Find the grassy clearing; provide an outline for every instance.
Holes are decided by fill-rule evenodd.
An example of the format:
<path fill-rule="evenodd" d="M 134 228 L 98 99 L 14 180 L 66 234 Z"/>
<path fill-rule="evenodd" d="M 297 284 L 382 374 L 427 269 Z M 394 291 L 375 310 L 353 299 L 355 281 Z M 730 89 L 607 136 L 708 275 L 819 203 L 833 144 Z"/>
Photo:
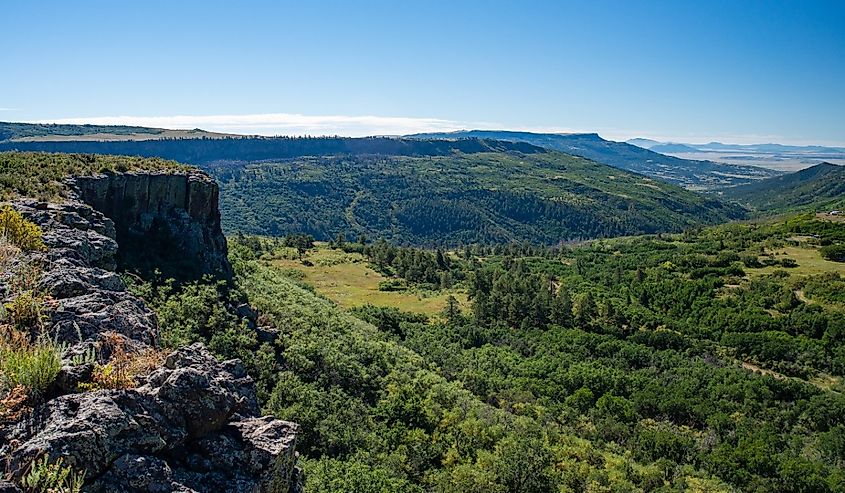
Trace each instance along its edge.
<path fill-rule="evenodd" d="M 359 254 L 351 254 L 329 248 L 324 244 L 317 244 L 316 248 L 303 255 L 303 261 L 298 260 L 295 250 L 291 249 L 284 258 L 273 260 L 273 265 L 285 269 L 292 269 L 302 273 L 304 282 L 314 287 L 317 291 L 345 308 L 351 308 L 369 304 L 382 307 L 394 307 L 404 311 L 436 316 L 440 314 L 445 306 L 447 297 L 451 294 L 458 300 L 463 308 L 468 309 L 467 295 L 463 290 L 455 289 L 436 291 L 379 291 L 379 282 L 389 279 L 370 267 L 363 256 Z M 309 262 L 314 265 L 308 265 L 303 262 Z"/>
<path fill-rule="evenodd" d="M 820 220 L 839 223 L 845 223 L 845 215 L 840 214 L 838 215 L 831 215 L 825 212 L 821 212 L 816 214 L 816 218 Z"/>
<path fill-rule="evenodd" d="M 770 274 L 776 270 L 786 270 L 793 275 L 807 276 L 816 275 L 832 272 L 837 272 L 841 275 L 845 275 L 845 263 L 830 261 L 822 258 L 817 248 L 809 247 L 800 247 L 788 246 L 774 251 L 775 258 L 779 259 L 788 258 L 795 260 L 799 266 L 793 268 L 785 269 L 780 266 L 769 266 L 761 268 L 746 268 L 745 271 L 749 277 L 758 277 L 763 275 Z"/>

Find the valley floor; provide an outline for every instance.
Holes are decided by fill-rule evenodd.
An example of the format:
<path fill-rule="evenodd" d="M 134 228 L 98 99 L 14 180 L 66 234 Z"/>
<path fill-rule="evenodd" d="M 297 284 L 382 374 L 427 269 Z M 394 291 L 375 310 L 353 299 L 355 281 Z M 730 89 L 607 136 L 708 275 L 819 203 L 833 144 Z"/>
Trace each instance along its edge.
<path fill-rule="evenodd" d="M 467 309 L 469 305 L 465 289 L 441 289 L 433 290 L 415 287 L 390 291 L 378 288 L 389 278 L 371 267 L 363 255 L 356 253 L 348 253 L 330 248 L 326 243 L 317 243 L 314 249 L 307 251 L 300 261 L 294 248 L 279 252 L 283 257 L 272 261 L 273 265 L 283 269 L 294 278 L 299 278 L 306 283 L 313 286 L 318 293 L 346 308 L 360 307 L 369 304 L 381 307 L 392 307 L 405 311 L 437 317 L 443 312 L 448 296 L 455 296 L 462 308 Z"/>

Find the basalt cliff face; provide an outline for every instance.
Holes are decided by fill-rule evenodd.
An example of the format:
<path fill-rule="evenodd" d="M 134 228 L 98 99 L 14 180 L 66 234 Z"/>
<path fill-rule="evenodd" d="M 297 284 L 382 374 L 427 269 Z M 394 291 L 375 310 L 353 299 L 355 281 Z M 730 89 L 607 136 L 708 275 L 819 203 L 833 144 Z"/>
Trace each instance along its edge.
<path fill-rule="evenodd" d="M 231 268 L 227 260 L 226 241 L 220 227 L 217 184 L 206 175 L 197 171 L 181 173 L 119 173 L 72 179 L 70 184 L 77 192 L 78 198 L 113 221 L 118 245 L 117 260 L 119 264 L 141 269 L 156 268 L 176 277 L 198 277 L 205 274 L 231 276 Z"/>
<path fill-rule="evenodd" d="M 20 492 L 18 484 L 36 458 L 47 456 L 86 472 L 84 492 L 200 492 L 287 493 L 301 490 L 295 450 L 298 425 L 259 415 L 254 383 L 238 359 L 220 362 L 200 344 L 183 347 L 160 358 L 150 371 L 138 375 L 132 387 L 81 392 L 80 383 L 90 381 L 95 364 L 105 362 L 117 348 L 130 354 L 158 353 L 158 323 L 155 315 L 139 298 L 130 293 L 114 270 L 117 262 L 133 259 L 133 249 L 155 249 L 161 258 L 177 256 L 192 262 L 197 273 L 232 274 L 220 228 L 216 185 L 201 174 L 159 175 L 138 174 L 75 179 L 79 198 L 57 204 L 22 199 L 11 206 L 42 229 L 48 250 L 23 254 L 9 269 L 25 264 L 41 266 L 39 286 L 49 295 L 43 331 L 64 346 L 60 375 L 38 405 L 0 424 L 0 468 L 7 473 L 7 482 L 0 478 L 0 492 Z M 168 247 L 149 245 L 150 235 L 173 235 Z M 0 300 L 8 297 L 8 272 L 0 272 Z M 126 247 L 126 241 L 139 243 Z"/>

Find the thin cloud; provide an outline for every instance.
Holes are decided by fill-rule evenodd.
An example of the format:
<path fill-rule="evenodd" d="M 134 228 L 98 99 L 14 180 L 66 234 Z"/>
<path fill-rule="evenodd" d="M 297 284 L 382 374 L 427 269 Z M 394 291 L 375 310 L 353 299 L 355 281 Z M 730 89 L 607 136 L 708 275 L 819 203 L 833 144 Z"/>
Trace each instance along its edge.
<path fill-rule="evenodd" d="M 18 108 L 14 108 L 0 107 L 0 111 L 19 111 L 19 109 Z"/>
<path fill-rule="evenodd" d="M 340 135 L 348 136 L 397 135 L 412 133 L 452 131 L 467 128 L 468 123 L 442 119 L 432 118 L 333 115 L 321 116 L 281 113 L 230 115 L 187 115 L 143 117 L 139 116 L 114 116 L 75 118 L 64 118 L 39 121 L 38 123 L 121 125 L 141 126 L 174 129 L 186 129 L 201 128 L 205 130 L 229 133 L 268 135 Z"/>

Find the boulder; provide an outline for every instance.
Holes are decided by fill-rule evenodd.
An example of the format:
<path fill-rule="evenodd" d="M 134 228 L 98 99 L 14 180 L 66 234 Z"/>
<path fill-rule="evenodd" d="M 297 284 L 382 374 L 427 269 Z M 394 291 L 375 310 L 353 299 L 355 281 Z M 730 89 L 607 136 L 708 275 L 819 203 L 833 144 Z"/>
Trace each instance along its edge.
<path fill-rule="evenodd" d="M 238 363 L 217 361 L 200 343 L 172 352 L 162 365 L 149 376 L 146 384 L 135 389 L 99 391 L 61 396 L 50 401 L 32 419 L 38 424 L 21 429 L 12 438 L 17 445 L 7 452 L 11 458 L 8 465 L 15 477 L 20 477 L 34 459 L 46 454 L 55 460 L 62 456 L 66 464 L 85 471 L 94 481 L 94 491 L 209 491 L 288 492 L 294 474 L 297 425 L 267 417 L 257 417 L 254 405 L 254 385 Z"/>

